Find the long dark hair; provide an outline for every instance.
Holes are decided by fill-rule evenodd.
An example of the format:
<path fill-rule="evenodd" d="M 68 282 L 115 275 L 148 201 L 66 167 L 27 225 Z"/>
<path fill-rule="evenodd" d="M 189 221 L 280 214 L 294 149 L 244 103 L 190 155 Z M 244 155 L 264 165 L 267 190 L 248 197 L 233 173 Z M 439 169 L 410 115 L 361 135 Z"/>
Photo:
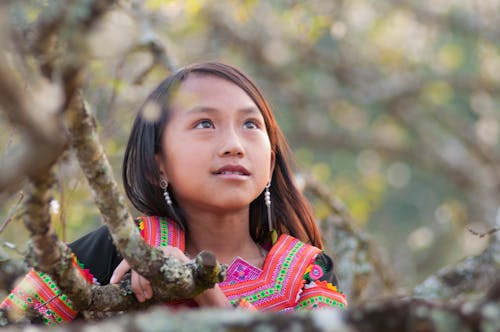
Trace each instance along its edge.
<path fill-rule="evenodd" d="M 150 215 L 166 216 L 175 220 L 182 228 L 186 229 L 183 213 L 172 196 L 176 217 L 166 206 L 162 190 L 159 185 L 160 172 L 156 163 L 155 154 L 161 153 L 161 141 L 169 116 L 169 104 L 173 91 L 191 74 L 216 76 L 236 84 L 250 96 L 262 113 L 273 152 L 275 156 L 275 165 L 270 186 L 274 226 L 279 234 L 285 233 L 318 247 L 322 248 L 321 238 L 310 207 L 305 198 L 295 185 L 290 165 L 290 149 L 283 134 L 276 121 L 269 104 L 260 90 L 248 76 L 237 68 L 218 62 L 205 62 L 191 65 L 181 69 L 167 78 L 149 95 L 136 116 L 127 145 L 124 158 L 122 175 L 126 194 L 136 208 L 143 213 Z M 268 242 L 270 238 L 267 222 L 267 214 L 264 199 L 264 192 L 250 204 L 249 215 L 251 236 L 258 243 Z"/>

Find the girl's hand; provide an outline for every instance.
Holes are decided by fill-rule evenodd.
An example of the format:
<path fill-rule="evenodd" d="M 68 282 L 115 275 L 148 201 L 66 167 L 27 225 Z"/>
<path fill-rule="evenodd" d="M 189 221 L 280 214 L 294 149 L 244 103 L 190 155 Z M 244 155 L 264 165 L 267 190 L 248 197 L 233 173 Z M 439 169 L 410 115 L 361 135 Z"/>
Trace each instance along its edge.
<path fill-rule="evenodd" d="M 201 307 L 211 307 L 228 308 L 232 308 L 231 304 L 225 295 L 217 284 L 212 289 L 208 289 L 193 298 L 194 301 Z"/>
<path fill-rule="evenodd" d="M 145 278 L 138 273 L 132 269 L 131 278 L 131 287 L 134 294 L 139 302 L 143 302 L 152 298 L 153 292 L 150 282 Z M 122 262 L 118 265 L 114 271 L 110 280 L 110 284 L 115 284 L 119 283 L 125 274 L 131 269 L 130 266 L 126 260 L 122 260 Z M 164 255 L 173 257 L 177 259 L 182 263 L 185 263 L 189 261 L 189 258 L 185 256 L 183 252 L 175 247 L 170 246 L 160 247 Z"/>
<path fill-rule="evenodd" d="M 217 284 L 215 287 L 207 290 L 196 296 L 192 299 L 200 306 L 221 307 L 232 307 L 229 301 Z M 131 288 L 136 297 L 139 302 L 143 302 L 152 298 L 153 292 L 149 281 L 134 270 L 132 270 L 131 279 Z M 130 270 L 130 266 L 126 260 L 123 260 L 114 271 L 110 281 L 111 284 L 115 284 L 119 283 L 125 274 Z M 166 256 L 170 256 L 178 259 L 181 263 L 185 263 L 189 262 L 189 258 L 178 248 L 170 246 L 160 247 L 160 248 Z"/>

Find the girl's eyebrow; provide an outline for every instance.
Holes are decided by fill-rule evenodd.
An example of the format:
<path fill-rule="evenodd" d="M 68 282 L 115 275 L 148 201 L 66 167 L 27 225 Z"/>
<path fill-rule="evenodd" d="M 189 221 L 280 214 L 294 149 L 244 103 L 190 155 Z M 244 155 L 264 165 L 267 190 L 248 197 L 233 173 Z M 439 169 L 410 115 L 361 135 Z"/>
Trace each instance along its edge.
<path fill-rule="evenodd" d="M 183 113 L 187 115 L 202 113 L 217 113 L 221 111 L 217 108 L 205 106 L 195 106 Z M 249 106 L 237 110 L 237 113 L 238 112 L 246 114 L 261 114 L 260 110 L 255 106 Z"/>

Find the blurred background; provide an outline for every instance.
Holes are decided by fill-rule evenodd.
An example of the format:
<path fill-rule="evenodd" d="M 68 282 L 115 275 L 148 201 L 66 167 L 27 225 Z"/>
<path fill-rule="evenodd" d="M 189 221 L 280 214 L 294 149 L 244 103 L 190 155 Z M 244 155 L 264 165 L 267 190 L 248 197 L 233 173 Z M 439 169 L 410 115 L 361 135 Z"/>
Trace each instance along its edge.
<path fill-rule="evenodd" d="M 147 0 L 143 1 L 119 1 L 89 37 L 89 64 L 84 96 L 96 117 L 101 139 L 120 183 L 122 157 L 133 117 L 148 93 L 176 67 L 203 60 L 220 60 L 240 67 L 256 80 L 270 101 L 297 159 L 298 183 L 308 175 L 323 185 L 332 197 L 343 202 L 359 228 L 366 230 L 381 247 L 402 286 L 411 287 L 444 265 L 478 253 L 487 245 L 487 237 L 480 238 L 469 231 L 485 232 L 500 224 L 500 0 L 449 0 L 397 1 L 393 0 L 299 1 L 286 0 L 196 1 Z M 101 225 L 101 220 L 85 179 L 71 153 L 67 153 L 59 169 L 59 184 L 51 206 L 54 222 L 62 238 L 71 241 Z M 0 235 L 0 243 L 7 244 L 10 254 L 25 249 L 28 236 L 15 212 L 20 193 L 3 200 L 0 209 L 0 223 L 10 220 Z M 47 0 L 12 1 L 2 7 L 9 25 L 21 29 L 57 7 L 62 2 Z M 18 71 L 20 80 L 36 85 L 39 78 L 33 72 L 32 59 L 17 56 L 20 45 L 4 42 L 2 48 Z M 1 159 L 18 153 L 20 135 L 0 112 Z M 324 221 L 331 211 L 327 204 L 306 189 L 318 219 Z M 39 84 L 46 97 L 39 103 L 50 103 L 57 99 L 57 88 Z"/>

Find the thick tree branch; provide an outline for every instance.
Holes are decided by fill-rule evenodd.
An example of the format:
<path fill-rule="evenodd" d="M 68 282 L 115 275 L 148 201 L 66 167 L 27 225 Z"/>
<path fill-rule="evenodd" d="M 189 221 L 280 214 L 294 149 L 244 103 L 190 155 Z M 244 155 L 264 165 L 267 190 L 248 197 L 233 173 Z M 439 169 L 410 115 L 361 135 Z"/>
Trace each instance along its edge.
<path fill-rule="evenodd" d="M 438 299 L 446 301 L 460 301 L 476 299 L 497 280 L 500 272 L 500 241 L 492 238 L 491 242 L 487 248 L 479 255 L 467 258 L 456 264 L 442 269 L 414 288 L 413 296 L 429 299 Z"/>
<path fill-rule="evenodd" d="M 81 167 L 91 187 L 97 205 L 105 222 L 109 228 L 116 246 L 135 270 L 145 277 L 152 277 L 151 269 L 143 261 L 163 256 L 157 250 L 152 258 L 153 252 L 142 239 L 129 213 L 123 196 L 119 191 L 112 174 L 112 169 L 101 145 L 96 130 L 96 125 L 81 96 L 74 99 L 66 115 L 68 126 L 71 136 L 71 147 L 75 152 Z"/>
<path fill-rule="evenodd" d="M 6 191 L 11 192 L 19 188 L 26 175 L 35 177 L 44 173 L 63 151 L 66 140 L 61 121 L 58 116 L 53 114 L 53 110 L 48 110 L 36 105 L 32 95 L 21 92 L 25 90 L 13 79 L 17 76 L 6 64 L 4 57 L 0 54 L 0 105 L 8 115 L 10 120 L 18 126 L 26 137 L 26 144 L 20 155 L 6 160 L 2 165 L 0 172 L 0 192 Z"/>
<path fill-rule="evenodd" d="M 25 224 L 31 235 L 31 251 L 27 258 L 30 265 L 39 271 L 49 273 L 60 288 L 71 298 L 76 310 L 88 307 L 91 298 L 91 294 L 89 285 L 83 277 L 73 265 L 73 260 L 70 249 L 60 242 L 54 230 L 51 225 L 51 219 L 49 209 L 49 205 L 52 198 L 49 191 L 54 184 L 55 178 L 52 172 L 46 175 L 36 178 L 31 178 L 31 184 L 28 193 L 28 197 L 26 204 Z"/>

